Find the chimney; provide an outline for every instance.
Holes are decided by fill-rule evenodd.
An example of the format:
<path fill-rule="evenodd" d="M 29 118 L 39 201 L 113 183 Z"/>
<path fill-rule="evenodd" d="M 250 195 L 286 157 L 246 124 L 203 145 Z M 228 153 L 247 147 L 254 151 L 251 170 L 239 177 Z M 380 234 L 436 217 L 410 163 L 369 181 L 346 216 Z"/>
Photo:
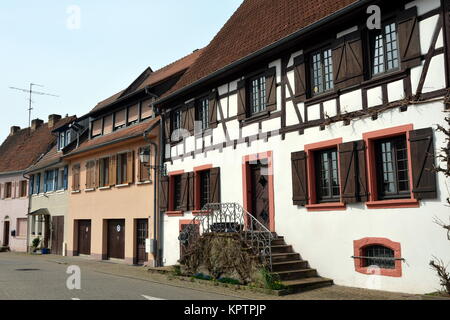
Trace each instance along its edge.
<path fill-rule="evenodd" d="M 53 128 L 57 122 L 61 119 L 61 116 L 56 114 L 51 114 L 53 115 L 49 115 L 48 120 L 48 126 L 49 128 Z"/>
<path fill-rule="evenodd" d="M 37 129 L 38 128 L 44 124 L 43 120 L 38 119 L 34 119 L 33 121 L 32 119 L 31 126 L 31 130 L 33 131 Z"/>
<path fill-rule="evenodd" d="M 18 130 L 19 132 L 21 128 L 18 126 L 12 126 L 10 129 L 10 136 L 11 136 L 18 132 Z"/>

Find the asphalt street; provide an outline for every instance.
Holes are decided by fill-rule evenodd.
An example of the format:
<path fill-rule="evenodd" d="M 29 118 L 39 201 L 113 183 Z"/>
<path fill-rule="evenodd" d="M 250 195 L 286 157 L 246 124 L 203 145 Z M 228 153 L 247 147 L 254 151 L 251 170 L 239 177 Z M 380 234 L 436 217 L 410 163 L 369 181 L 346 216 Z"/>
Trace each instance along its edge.
<path fill-rule="evenodd" d="M 37 258 L 32 256 L 0 253 L 0 300 L 235 300 L 235 297 L 174 286 L 102 273 L 86 267 L 80 267 L 81 275 L 80 279 L 81 289 L 68 290 L 67 281 L 71 274 L 66 274 L 68 265 Z"/>

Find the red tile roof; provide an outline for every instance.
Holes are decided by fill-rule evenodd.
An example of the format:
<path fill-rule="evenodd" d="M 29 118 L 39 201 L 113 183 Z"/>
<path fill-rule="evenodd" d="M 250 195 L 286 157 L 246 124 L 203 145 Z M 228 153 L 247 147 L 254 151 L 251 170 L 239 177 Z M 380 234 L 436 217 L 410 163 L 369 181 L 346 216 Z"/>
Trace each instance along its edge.
<path fill-rule="evenodd" d="M 70 156 L 92 150 L 103 146 L 109 144 L 113 144 L 116 142 L 134 138 L 139 136 L 143 136 L 144 132 L 157 122 L 158 118 L 150 119 L 138 124 L 125 128 L 119 130 L 109 134 L 91 139 L 81 143 L 79 147 L 75 149 L 71 152 L 64 156 Z"/>
<path fill-rule="evenodd" d="M 198 58 L 201 54 L 203 49 L 199 49 L 188 55 L 158 70 L 150 73 L 140 85 L 133 91 L 128 93 L 129 94 L 143 89 L 149 86 L 153 86 L 163 81 L 188 69 Z M 106 107 L 119 99 L 126 89 L 125 89 L 98 103 L 90 112 L 95 112 L 100 110 Z"/>
<path fill-rule="evenodd" d="M 48 152 L 37 162 L 26 170 L 26 172 L 31 172 L 39 170 L 55 164 L 59 162 L 61 160 L 62 154 L 63 153 L 59 152 L 58 151 L 56 143 L 55 146 Z"/>
<path fill-rule="evenodd" d="M 56 136 L 52 134 L 53 128 L 49 128 L 47 122 L 35 130 L 30 132 L 30 128 L 22 129 L 13 135 L 8 136 L 0 147 L 0 174 L 10 172 L 23 171 L 32 165 L 42 156 L 48 152 L 51 147 L 56 143 Z M 73 116 L 64 118 L 57 122 L 54 127 L 60 126 L 68 122 L 73 121 L 76 117 Z"/>
<path fill-rule="evenodd" d="M 164 97 L 203 78 L 280 40 L 320 20 L 349 5 L 359 0 L 245 0 L 210 43 L 203 51 L 201 55 L 175 86 L 164 95 Z"/>

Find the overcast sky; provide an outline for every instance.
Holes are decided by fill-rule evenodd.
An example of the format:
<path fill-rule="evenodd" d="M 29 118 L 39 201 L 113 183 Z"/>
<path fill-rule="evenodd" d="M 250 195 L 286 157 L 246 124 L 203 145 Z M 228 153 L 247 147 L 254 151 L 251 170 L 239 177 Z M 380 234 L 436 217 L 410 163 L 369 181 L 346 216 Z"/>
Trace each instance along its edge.
<path fill-rule="evenodd" d="M 7 137 L 11 126 L 17 125 L 23 128 L 28 126 L 28 95 L 8 88 L 12 87 L 28 88 L 30 82 L 42 85 L 33 89 L 58 95 L 59 98 L 34 95 L 32 119 L 39 118 L 47 121 L 49 114 L 74 115 L 80 116 L 88 112 L 98 102 L 125 88 L 148 66 L 156 70 L 190 53 L 196 49 L 206 46 L 243 0 L 107 0 L 42 0 L 38 1 L 20 0 L 1 0 L 0 8 L 0 143 Z"/>

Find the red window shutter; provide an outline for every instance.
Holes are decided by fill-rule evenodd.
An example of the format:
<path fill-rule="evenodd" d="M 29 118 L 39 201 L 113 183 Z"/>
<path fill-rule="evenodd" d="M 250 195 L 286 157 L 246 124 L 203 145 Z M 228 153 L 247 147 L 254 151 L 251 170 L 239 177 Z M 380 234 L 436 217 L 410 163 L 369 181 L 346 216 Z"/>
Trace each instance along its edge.
<path fill-rule="evenodd" d="M 221 203 L 221 190 L 220 183 L 221 185 L 220 174 L 220 168 L 212 168 L 210 171 L 210 203 Z"/>
<path fill-rule="evenodd" d="M 167 176 L 163 176 L 158 180 L 160 181 L 159 186 L 159 210 L 163 212 L 168 211 L 169 193 L 169 177 Z"/>
<path fill-rule="evenodd" d="M 433 128 L 426 128 L 424 129 L 416 130 L 410 132 L 411 159 L 412 163 L 413 189 L 414 197 L 419 200 L 424 199 L 437 199 L 437 182 L 436 171 L 434 170 L 435 160 L 435 152 L 433 138 Z"/>
<path fill-rule="evenodd" d="M 218 92 L 216 91 L 212 91 L 209 96 L 209 115 L 208 113 L 209 119 L 209 124 L 210 128 L 216 128 L 218 123 L 217 121 L 217 117 L 218 97 Z"/>
<path fill-rule="evenodd" d="M 421 65 L 421 56 L 420 37 L 419 24 L 417 16 L 417 7 L 415 6 L 407 10 L 401 12 L 398 18 L 398 31 L 400 54 L 401 63 L 403 68 L 410 68 Z"/>
<path fill-rule="evenodd" d="M 293 202 L 293 204 L 299 206 L 303 206 L 307 205 L 308 201 L 307 176 L 307 155 L 305 151 L 296 152 L 291 154 L 292 178 Z"/>
<path fill-rule="evenodd" d="M 277 101 L 277 90 L 276 71 L 276 67 L 271 67 L 273 68 L 268 69 L 265 75 L 266 79 L 266 88 L 267 106 L 267 110 L 270 111 L 275 111 L 277 107 L 276 103 Z"/>
<path fill-rule="evenodd" d="M 306 94 L 307 90 L 306 81 L 306 74 L 305 59 L 304 55 L 300 55 L 294 59 L 294 69 L 295 91 L 295 95 L 297 99 L 297 101 L 302 102 L 306 100 Z"/>
<path fill-rule="evenodd" d="M 247 110 L 246 87 L 246 83 L 245 80 L 240 80 L 237 85 L 238 103 L 238 119 L 240 120 L 244 120 L 247 116 L 248 113 Z"/>

